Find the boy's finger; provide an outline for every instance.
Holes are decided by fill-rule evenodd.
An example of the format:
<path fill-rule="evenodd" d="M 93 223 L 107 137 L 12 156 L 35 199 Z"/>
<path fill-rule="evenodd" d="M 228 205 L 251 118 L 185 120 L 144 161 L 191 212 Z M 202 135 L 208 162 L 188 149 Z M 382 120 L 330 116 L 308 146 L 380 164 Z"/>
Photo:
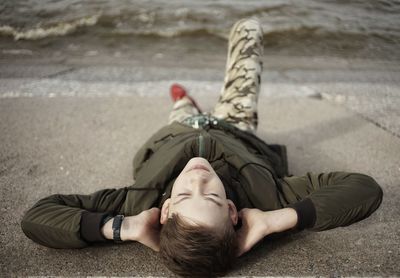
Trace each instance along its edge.
<path fill-rule="evenodd" d="M 238 249 L 237 256 L 238 257 L 242 256 L 243 254 L 247 252 L 243 247 L 239 247 Z"/>
<path fill-rule="evenodd" d="M 240 253 L 241 254 L 242 254 L 250 250 L 252 246 L 252 243 L 249 236 L 248 231 L 242 230 L 238 232 L 238 242 Z"/>
<path fill-rule="evenodd" d="M 238 241 L 241 241 L 244 237 L 243 227 L 239 229 L 236 233 L 237 233 L 237 237 Z"/>
<path fill-rule="evenodd" d="M 248 251 L 246 251 L 245 242 L 244 243 L 245 239 L 241 238 L 243 239 L 237 243 L 239 243 L 238 246 L 238 250 L 237 255 L 238 257 L 245 253 L 246 252 Z"/>
<path fill-rule="evenodd" d="M 238 215 L 241 217 L 245 216 L 247 211 L 250 209 L 247 208 L 243 208 L 243 209 L 239 211 Z"/>

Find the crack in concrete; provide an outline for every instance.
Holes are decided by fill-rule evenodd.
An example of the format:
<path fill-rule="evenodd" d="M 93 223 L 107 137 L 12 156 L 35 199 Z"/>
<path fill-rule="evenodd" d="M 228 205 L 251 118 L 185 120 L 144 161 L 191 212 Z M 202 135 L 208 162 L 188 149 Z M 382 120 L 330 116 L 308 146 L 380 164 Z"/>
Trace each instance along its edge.
<path fill-rule="evenodd" d="M 396 133 L 395 131 L 391 130 L 385 126 L 369 117 L 369 116 L 365 115 L 362 113 L 352 109 L 346 105 L 346 102 L 344 101 L 339 102 L 334 100 L 334 96 L 335 97 L 341 96 L 337 94 L 332 94 L 322 93 L 317 90 L 316 89 L 309 86 L 304 86 L 304 88 L 306 88 L 315 93 L 314 94 L 306 95 L 304 96 L 308 97 L 313 98 L 320 100 L 325 100 L 331 103 L 339 104 L 347 110 L 360 116 L 365 120 L 373 124 L 379 128 L 383 130 L 400 139 L 400 134 Z M 299 80 L 290 76 L 285 72 L 287 71 L 279 71 L 279 74 L 286 78 L 287 79 L 296 82 L 301 82 L 301 80 Z"/>

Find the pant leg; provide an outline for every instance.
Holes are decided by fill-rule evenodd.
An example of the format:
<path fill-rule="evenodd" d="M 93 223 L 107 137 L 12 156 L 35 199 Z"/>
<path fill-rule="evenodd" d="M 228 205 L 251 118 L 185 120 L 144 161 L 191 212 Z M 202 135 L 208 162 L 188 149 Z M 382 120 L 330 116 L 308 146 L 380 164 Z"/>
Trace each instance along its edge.
<path fill-rule="evenodd" d="M 242 19 L 233 26 L 230 33 L 225 78 L 223 87 L 217 104 L 211 114 L 217 118 L 222 119 L 242 130 L 255 133 L 258 122 L 257 105 L 257 101 L 260 88 L 260 77 L 262 69 L 262 63 L 261 59 L 263 51 L 263 33 L 259 22 L 255 19 Z"/>
<path fill-rule="evenodd" d="M 187 118 L 194 115 L 199 114 L 198 110 L 193 104 L 190 100 L 189 98 L 185 97 L 175 102 L 172 110 L 169 116 L 168 124 L 170 124 L 175 121 L 181 122 Z"/>

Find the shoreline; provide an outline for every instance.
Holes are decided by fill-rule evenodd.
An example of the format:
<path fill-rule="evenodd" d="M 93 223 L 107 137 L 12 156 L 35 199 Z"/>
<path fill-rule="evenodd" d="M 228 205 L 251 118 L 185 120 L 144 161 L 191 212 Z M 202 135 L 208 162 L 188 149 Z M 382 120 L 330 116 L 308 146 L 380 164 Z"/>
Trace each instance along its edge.
<path fill-rule="evenodd" d="M 84 32 L 60 37 L 51 37 L 39 40 L 22 40 L 16 41 L 6 37 L 0 37 L 0 44 L 2 48 L 0 52 L 0 63 L 10 63 L 12 60 L 16 62 L 22 61 L 27 63 L 30 59 L 33 63 L 56 63 L 86 65 L 118 65 L 205 68 L 223 68 L 225 63 L 227 47 L 227 41 L 214 36 L 184 36 L 173 38 L 165 38 L 150 36 L 127 36 L 115 37 L 90 35 Z M 364 37 L 359 40 L 321 36 L 309 37 L 299 34 L 297 38 L 288 37 L 276 38 L 272 36 L 264 36 L 264 56 L 272 58 L 264 61 L 271 67 L 279 67 L 283 65 L 301 68 L 307 58 L 312 60 L 321 59 L 331 60 L 374 61 L 400 64 L 400 49 L 397 44 L 389 43 L 376 37 Z M 280 64 L 279 59 L 284 61 Z M 290 59 L 295 60 L 289 63 Z"/>

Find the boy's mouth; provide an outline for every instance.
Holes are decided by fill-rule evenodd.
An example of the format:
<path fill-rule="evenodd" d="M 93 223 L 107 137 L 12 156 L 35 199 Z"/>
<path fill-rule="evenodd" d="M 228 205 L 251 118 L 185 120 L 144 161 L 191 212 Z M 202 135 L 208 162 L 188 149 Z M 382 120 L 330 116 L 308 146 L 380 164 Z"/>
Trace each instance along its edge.
<path fill-rule="evenodd" d="M 200 164 L 197 164 L 189 168 L 186 172 L 188 172 L 194 170 L 203 170 L 209 172 L 211 171 L 205 166 Z"/>

